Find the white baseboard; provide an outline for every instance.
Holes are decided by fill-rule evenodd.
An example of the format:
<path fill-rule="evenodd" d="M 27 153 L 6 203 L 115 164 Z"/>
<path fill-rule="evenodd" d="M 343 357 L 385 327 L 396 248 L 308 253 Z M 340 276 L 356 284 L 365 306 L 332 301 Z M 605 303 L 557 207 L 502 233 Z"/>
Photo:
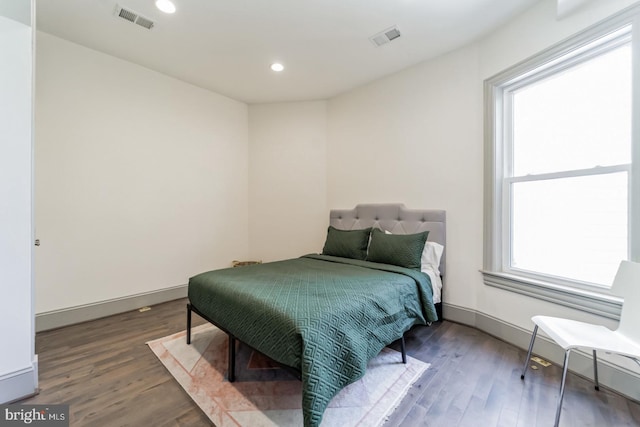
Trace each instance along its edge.
<path fill-rule="evenodd" d="M 48 330 L 104 317 L 137 309 L 141 307 L 148 306 L 186 297 L 187 295 L 187 284 L 173 287 L 95 303 L 78 306 L 37 314 L 35 327 L 37 332 Z"/>
<path fill-rule="evenodd" d="M 530 342 L 533 325 L 530 331 L 478 311 L 445 303 L 443 307 L 443 317 L 448 320 L 474 327 L 495 337 L 522 349 L 527 350 Z M 636 372 L 602 359 L 598 357 L 598 375 L 600 385 L 615 391 L 635 401 L 640 401 L 640 375 Z M 533 351 L 533 353 L 553 362 L 557 365 L 562 366 L 564 358 L 564 351 L 550 339 L 538 334 Z M 593 362 L 592 355 L 582 350 L 571 351 L 569 368 L 574 374 L 593 380 Z"/>
<path fill-rule="evenodd" d="M 38 364 L 37 355 L 33 359 L 31 366 L 23 369 L 5 374 L 0 377 L 0 404 L 6 404 L 14 402 L 36 394 L 38 391 Z"/>

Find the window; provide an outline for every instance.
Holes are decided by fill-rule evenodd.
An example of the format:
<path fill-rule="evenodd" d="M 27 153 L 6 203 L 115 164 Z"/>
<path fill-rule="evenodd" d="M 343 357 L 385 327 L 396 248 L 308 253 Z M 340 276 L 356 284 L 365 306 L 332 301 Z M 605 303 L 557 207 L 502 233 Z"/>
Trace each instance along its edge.
<path fill-rule="evenodd" d="M 628 11 L 485 81 L 486 121 L 486 192 L 485 263 L 483 271 L 486 283 L 615 318 L 619 312 L 619 301 L 607 294 L 620 261 L 624 259 L 637 259 L 634 222 L 640 224 L 632 188 L 639 188 L 632 167 L 639 151 L 633 135 L 633 14 Z"/>

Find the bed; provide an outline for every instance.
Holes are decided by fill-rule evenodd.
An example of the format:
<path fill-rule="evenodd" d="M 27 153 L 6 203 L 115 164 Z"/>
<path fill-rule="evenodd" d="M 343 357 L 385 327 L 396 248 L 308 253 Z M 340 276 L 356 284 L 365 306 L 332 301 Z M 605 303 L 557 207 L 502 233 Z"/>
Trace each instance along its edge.
<path fill-rule="evenodd" d="M 364 375 L 368 361 L 393 341 L 402 340 L 402 361 L 405 361 L 404 333 L 415 325 L 426 324 L 439 319 L 433 297 L 440 294 L 441 278 L 445 272 L 445 254 L 440 250 L 438 263 L 425 270 L 422 262 L 425 258 L 426 247 L 444 247 L 446 229 L 445 212 L 440 210 L 410 210 L 399 204 L 367 204 L 348 210 L 331 210 L 330 225 L 322 254 L 310 254 L 294 259 L 202 273 L 189 279 L 187 314 L 187 343 L 190 342 L 191 311 L 195 312 L 229 334 L 229 381 L 234 381 L 235 341 L 239 340 L 293 371 L 303 383 L 303 411 L 305 426 L 319 426 L 325 408 L 338 391 Z"/>

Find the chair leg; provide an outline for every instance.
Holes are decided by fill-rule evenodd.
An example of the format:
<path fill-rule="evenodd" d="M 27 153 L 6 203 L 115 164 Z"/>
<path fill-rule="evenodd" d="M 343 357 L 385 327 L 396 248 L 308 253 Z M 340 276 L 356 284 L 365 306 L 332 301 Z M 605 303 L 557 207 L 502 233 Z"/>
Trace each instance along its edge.
<path fill-rule="evenodd" d="M 536 337 L 538 328 L 538 325 L 535 325 L 532 335 L 528 351 L 527 356 L 525 360 L 523 370 L 521 375 L 521 379 L 524 380 L 525 375 L 528 365 L 532 352 L 532 351 Z"/>
<path fill-rule="evenodd" d="M 563 369 L 562 378 L 561 382 L 560 395 L 558 401 L 555 422 L 554 427 L 558 427 L 562 406 L 562 404 L 565 388 L 566 379 L 569 361 L 570 349 L 567 349 L 565 355 Z"/>
<path fill-rule="evenodd" d="M 595 390 L 599 391 L 598 371 L 597 366 L 597 358 L 596 349 L 593 349 L 593 358 L 594 370 L 594 374 Z"/>

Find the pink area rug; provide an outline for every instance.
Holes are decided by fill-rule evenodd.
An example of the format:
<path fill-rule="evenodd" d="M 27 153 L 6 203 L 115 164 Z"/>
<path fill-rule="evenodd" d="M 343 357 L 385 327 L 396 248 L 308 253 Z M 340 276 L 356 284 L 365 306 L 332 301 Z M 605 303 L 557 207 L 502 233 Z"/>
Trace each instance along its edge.
<path fill-rule="evenodd" d="M 283 427 L 303 425 L 301 405 L 301 383 L 288 372 L 275 366 L 267 359 L 240 343 L 236 355 L 236 381 L 230 384 L 226 378 L 228 344 L 227 335 L 209 323 L 193 328 L 191 345 L 186 345 L 185 331 L 147 343 L 166 368 L 217 427 L 237 426 L 250 427 L 276 426 Z M 321 427 L 370 426 L 382 425 L 416 381 L 430 365 L 408 356 L 406 365 L 401 363 L 401 356 L 399 352 L 386 348 L 368 364 L 366 376 L 343 389 L 331 402 L 324 415 Z"/>

